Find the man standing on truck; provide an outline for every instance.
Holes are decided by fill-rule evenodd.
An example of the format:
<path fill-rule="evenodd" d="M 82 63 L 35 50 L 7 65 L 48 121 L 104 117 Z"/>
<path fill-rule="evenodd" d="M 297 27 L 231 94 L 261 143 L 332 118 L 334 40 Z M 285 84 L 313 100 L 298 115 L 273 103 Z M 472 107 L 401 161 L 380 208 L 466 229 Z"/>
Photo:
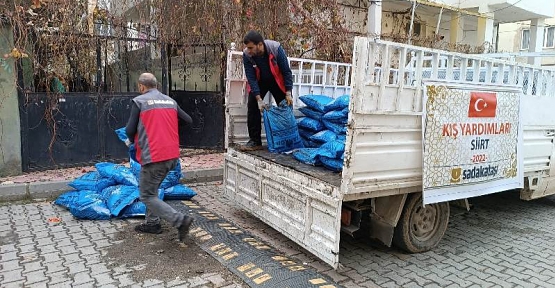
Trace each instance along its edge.
<path fill-rule="evenodd" d="M 158 188 L 167 175 L 169 171 L 175 167 L 180 156 L 178 126 L 178 117 L 182 119 L 188 124 L 192 124 L 192 118 L 177 105 L 176 101 L 157 90 L 157 81 L 154 75 L 150 73 L 142 73 L 138 81 L 138 88 L 141 95 L 133 99 L 130 117 L 126 127 L 126 133 L 128 137 L 127 146 L 135 143 L 137 160 L 141 165 L 139 189 L 140 189 L 140 199 L 147 207 L 145 223 L 135 226 L 135 232 L 158 234 L 162 232 L 159 218 L 162 218 L 178 229 L 178 236 L 180 241 L 184 240 L 194 219 L 175 210 L 169 205 L 158 198 Z"/>
<path fill-rule="evenodd" d="M 267 108 L 263 100 L 269 90 L 277 104 L 281 103 L 285 99 L 288 105 L 293 105 L 292 91 L 293 83 L 292 74 L 285 51 L 279 42 L 271 40 L 264 40 L 260 33 L 253 31 L 249 31 L 245 36 L 243 41 L 246 46 L 243 52 L 243 62 L 248 83 L 249 88 L 247 118 L 247 123 L 250 140 L 244 145 L 239 148 L 245 152 L 262 149 L 261 132 L 261 112 Z"/>

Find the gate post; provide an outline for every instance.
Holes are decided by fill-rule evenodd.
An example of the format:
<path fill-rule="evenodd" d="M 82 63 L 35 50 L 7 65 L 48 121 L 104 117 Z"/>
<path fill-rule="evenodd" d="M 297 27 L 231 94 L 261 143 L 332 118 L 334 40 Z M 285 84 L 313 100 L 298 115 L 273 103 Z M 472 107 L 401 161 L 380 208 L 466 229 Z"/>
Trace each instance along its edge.
<path fill-rule="evenodd" d="M 22 159 L 20 115 L 19 111 L 18 90 L 16 79 L 16 74 L 23 76 L 22 71 L 20 71 L 21 65 L 16 69 L 12 58 L 2 59 L 0 61 L 0 91 L 0 147 L 3 147 L 0 151 L 0 176 L 14 175 L 21 174 L 22 170 Z M 0 51 L 10 52 L 14 47 L 13 32 L 11 26 L 0 26 L 0 39 L 5 39 L 8 41 L 0 41 Z M 23 81 L 21 81 L 20 85 L 23 85 Z"/>

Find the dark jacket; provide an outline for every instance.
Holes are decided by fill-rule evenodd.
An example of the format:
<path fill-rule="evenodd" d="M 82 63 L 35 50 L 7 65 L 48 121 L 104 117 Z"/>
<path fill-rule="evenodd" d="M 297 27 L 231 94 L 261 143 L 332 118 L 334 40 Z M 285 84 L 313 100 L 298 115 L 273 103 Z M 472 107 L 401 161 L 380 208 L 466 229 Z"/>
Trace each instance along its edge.
<path fill-rule="evenodd" d="M 269 65 L 271 72 L 275 79 L 280 89 L 285 93 L 292 90 L 293 83 L 292 74 L 285 52 L 280 43 L 272 40 L 264 40 L 265 52 L 268 53 L 269 59 Z M 247 48 L 243 52 L 243 62 L 245 70 L 245 74 L 248 81 L 248 86 L 249 92 L 256 95 L 260 94 L 260 89 L 258 83 L 261 73 L 253 58 L 247 53 Z"/>

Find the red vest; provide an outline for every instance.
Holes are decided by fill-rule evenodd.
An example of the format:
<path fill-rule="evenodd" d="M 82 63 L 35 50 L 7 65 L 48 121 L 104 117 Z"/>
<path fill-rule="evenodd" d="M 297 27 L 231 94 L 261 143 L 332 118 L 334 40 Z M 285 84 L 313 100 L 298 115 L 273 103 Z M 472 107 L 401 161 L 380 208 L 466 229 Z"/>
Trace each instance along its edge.
<path fill-rule="evenodd" d="M 174 100 L 155 89 L 151 89 L 146 93 L 132 99 L 140 109 L 140 115 L 137 133 L 135 137 L 136 148 L 137 150 L 136 156 L 138 161 L 141 165 L 175 159 L 180 157 L 178 125 L 177 104 Z"/>
<path fill-rule="evenodd" d="M 281 45 L 279 42 L 271 40 L 264 40 L 265 49 L 268 53 L 269 57 L 269 64 L 271 72 L 275 79 L 280 89 L 285 93 L 287 92 L 284 79 L 279 67 L 276 57 L 277 57 L 278 49 Z M 254 61 L 251 56 L 247 52 L 246 47 L 243 52 L 247 57 L 251 63 L 252 63 L 256 73 L 257 80 L 260 80 L 260 69 L 256 65 Z M 250 87 L 247 82 L 247 89 L 250 93 Z"/>

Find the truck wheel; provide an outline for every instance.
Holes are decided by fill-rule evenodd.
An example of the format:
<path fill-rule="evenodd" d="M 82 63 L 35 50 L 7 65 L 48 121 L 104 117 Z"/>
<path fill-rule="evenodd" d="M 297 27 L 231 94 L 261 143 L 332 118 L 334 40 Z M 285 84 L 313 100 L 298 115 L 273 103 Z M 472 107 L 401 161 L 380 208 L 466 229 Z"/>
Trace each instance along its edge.
<path fill-rule="evenodd" d="M 424 206 L 422 202 L 422 194 L 418 193 L 409 196 L 406 203 L 403 211 L 395 230 L 393 241 L 396 246 L 410 253 L 418 253 L 427 251 L 433 249 L 439 242 L 445 233 L 449 219 L 450 210 L 448 202 L 429 204 Z"/>

